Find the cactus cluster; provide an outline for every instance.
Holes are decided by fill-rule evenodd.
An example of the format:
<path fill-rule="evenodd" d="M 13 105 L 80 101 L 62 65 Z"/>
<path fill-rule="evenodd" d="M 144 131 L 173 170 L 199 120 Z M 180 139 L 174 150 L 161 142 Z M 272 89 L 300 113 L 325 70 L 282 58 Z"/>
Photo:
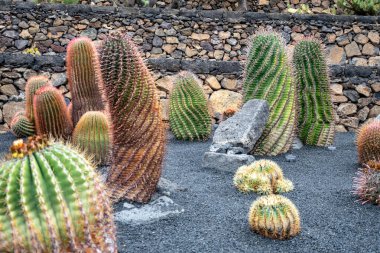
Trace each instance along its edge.
<path fill-rule="evenodd" d="M 112 210 L 100 179 L 88 161 L 77 152 L 64 144 L 51 142 L 44 137 L 30 137 L 25 144 L 22 139 L 15 141 L 11 148 L 10 159 L 0 166 L 0 252 L 117 252 L 112 214 Z"/>
<path fill-rule="evenodd" d="M 102 93 L 107 103 L 105 107 L 109 108 L 110 121 L 113 130 L 112 163 L 107 179 L 107 185 L 113 200 L 126 199 L 138 202 L 148 202 L 155 191 L 161 173 L 166 139 L 164 126 L 163 126 L 159 101 L 156 93 L 154 81 L 137 48 L 129 37 L 118 34 L 114 34 L 103 41 L 100 51 L 100 62 L 103 81 Z"/>
<path fill-rule="evenodd" d="M 197 83 L 194 77 L 188 74 L 178 78 L 170 98 L 170 108 L 169 117 L 171 129 L 177 139 L 186 140 L 204 140 L 208 139 L 211 132 L 211 118 L 209 114 L 206 97 L 202 88 Z"/>
<path fill-rule="evenodd" d="M 334 111 L 330 94 L 330 87 L 328 74 L 328 70 L 323 49 L 321 42 L 313 38 L 305 38 L 295 46 L 293 59 L 294 67 L 296 73 L 299 92 L 299 105 L 300 109 L 299 122 L 299 137 L 305 144 L 321 146 L 328 146 L 332 145 L 334 139 L 335 133 Z"/>
<path fill-rule="evenodd" d="M 249 165 L 240 167 L 237 171 L 233 179 L 235 187 L 240 191 L 244 193 L 251 192 L 255 192 L 266 195 L 274 193 L 277 194 L 292 191 L 294 187 L 292 182 L 284 177 L 281 169 L 278 164 L 272 161 L 268 160 L 258 160 Z"/>
<path fill-rule="evenodd" d="M 380 162 L 371 161 L 363 168 L 358 171 L 356 176 L 354 179 L 354 194 L 358 196 L 361 200 L 363 204 L 367 203 L 371 203 L 376 205 L 380 205 Z"/>
<path fill-rule="evenodd" d="M 32 135 L 35 134 L 35 127 L 33 123 L 24 115 L 24 112 L 19 112 L 15 114 L 10 124 L 10 128 L 13 134 L 17 137 L 27 137 Z"/>
<path fill-rule="evenodd" d="M 372 160 L 380 161 L 380 120 L 376 119 L 371 122 L 365 124 L 358 130 L 356 142 L 358 151 L 359 161 L 360 163 L 364 164 Z"/>
<path fill-rule="evenodd" d="M 285 197 L 278 195 L 266 195 L 268 196 L 263 196 L 257 199 L 252 205 L 249 212 L 249 224 L 251 229 L 255 232 L 269 238 L 284 240 L 295 236 L 301 231 L 299 212 L 293 203 Z"/>
<path fill-rule="evenodd" d="M 297 126 L 297 89 L 296 84 L 292 79 L 291 69 L 287 54 L 285 47 L 285 42 L 281 35 L 273 32 L 261 31 L 254 35 L 245 68 L 245 79 L 243 84 L 244 98 L 245 102 L 251 99 L 264 99 L 269 103 L 270 109 L 270 116 L 262 135 L 254 147 L 253 153 L 259 155 L 276 155 L 287 152 L 291 147 Z"/>

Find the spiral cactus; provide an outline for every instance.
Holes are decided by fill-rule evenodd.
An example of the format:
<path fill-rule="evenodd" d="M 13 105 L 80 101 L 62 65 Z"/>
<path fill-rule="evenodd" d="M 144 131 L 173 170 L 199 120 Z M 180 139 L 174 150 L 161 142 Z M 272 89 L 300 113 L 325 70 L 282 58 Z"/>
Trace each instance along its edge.
<path fill-rule="evenodd" d="M 328 72 L 328 66 L 327 66 L 323 48 L 321 42 L 315 39 L 308 38 L 299 42 L 295 47 L 293 60 L 297 78 L 297 82 L 299 86 L 299 102 L 300 106 L 299 129 L 299 135 L 301 140 L 306 144 L 320 146 L 329 146 L 333 144 L 335 133 L 334 111 L 330 94 L 330 88 Z"/>
<path fill-rule="evenodd" d="M 161 174 L 165 143 L 165 131 L 162 121 L 161 112 L 154 81 L 137 48 L 129 37 L 118 34 L 114 34 L 104 41 L 100 49 L 100 60 L 104 86 L 103 90 L 109 112 L 113 138 L 112 153 L 112 164 L 107 179 L 107 184 L 113 200 L 126 199 L 138 202 L 148 202 L 155 191 Z"/>
<path fill-rule="evenodd" d="M 107 118 L 104 113 L 97 111 L 89 111 L 82 116 L 74 129 L 72 139 L 73 143 L 86 153 L 88 156 L 93 156 L 96 163 L 103 164 L 107 163 L 108 156 L 110 148 L 110 141 L 109 124 Z"/>
<path fill-rule="evenodd" d="M 67 55 L 66 59 L 67 67 L 67 75 L 70 91 L 72 95 L 72 119 L 74 126 L 76 125 L 82 115 L 89 111 L 102 111 L 104 108 L 98 85 L 100 85 L 101 80 L 98 56 L 95 47 L 90 39 L 85 37 L 81 37 L 72 40 L 67 47 Z"/>
<path fill-rule="evenodd" d="M 275 193 L 280 193 L 292 191 L 294 187 L 291 181 L 283 177 L 283 173 L 280 167 L 275 162 L 268 160 L 259 160 L 249 165 L 240 167 L 237 171 L 233 179 L 235 187 L 240 191 L 244 193 L 250 192 L 254 192 L 265 195 Z"/>
<path fill-rule="evenodd" d="M 27 137 L 35 134 L 35 127 L 33 123 L 24 115 L 24 112 L 19 112 L 14 115 L 10 124 L 10 128 L 12 133 L 17 137 Z"/>
<path fill-rule="evenodd" d="M 297 126 L 297 89 L 294 81 L 293 83 L 291 69 L 287 57 L 284 40 L 279 34 L 271 32 L 259 31 L 253 38 L 245 69 L 245 79 L 243 84 L 244 98 L 245 102 L 251 99 L 264 99 L 269 103 L 270 109 L 270 116 L 262 135 L 255 145 L 253 153 L 259 155 L 276 155 L 287 152 L 291 147 Z"/>
<path fill-rule="evenodd" d="M 372 160 L 380 161 L 380 120 L 375 119 L 371 122 L 364 124 L 359 130 L 357 136 L 357 145 L 359 160 L 360 163 L 364 164 Z"/>
<path fill-rule="evenodd" d="M 62 95 L 59 90 L 54 87 L 50 86 L 44 86 L 37 90 L 34 97 L 34 101 L 33 105 L 35 118 L 36 131 L 38 135 L 48 134 L 53 136 L 55 138 L 67 138 L 71 135 L 72 129 L 72 123 L 68 113 L 67 107 L 65 103 Z"/>
<path fill-rule="evenodd" d="M 249 216 L 249 224 L 251 229 L 255 232 L 269 238 L 284 240 L 296 236 L 301 230 L 299 212 L 293 203 L 288 199 L 280 195 L 269 195 L 260 197 L 255 201 L 253 203 L 250 209 Z"/>
<path fill-rule="evenodd" d="M 51 85 L 48 78 L 44 76 L 34 76 L 29 78 L 27 82 L 25 87 L 26 107 L 26 116 L 33 124 L 34 120 L 34 113 L 33 104 L 34 96 L 37 90 L 42 87 L 47 86 L 51 86 Z"/>
<path fill-rule="evenodd" d="M 207 140 L 211 133 L 211 118 L 209 114 L 207 103 L 203 89 L 199 86 L 194 78 L 190 75 L 185 75 L 178 78 L 170 99 L 170 110 L 169 117 L 171 129 L 177 139 L 186 140 Z"/>
<path fill-rule="evenodd" d="M 363 204 L 368 203 L 372 203 L 376 205 L 380 205 L 380 163 L 378 162 L 371 161 L 372 165 L 365 165 L 365 168 L 360 169 L 357 173 L 356 177 L 354 179 L 354 194 L 358 196 L 361 200 Z"/>
<path fill-rule="evenodd" d="M 61 143 L 48 142 L 45 137 L 29 137 L 27 144 L 20 140 L 15 141 L 11 148 L 11 158 L 0 166 L 0 252 L 116 252 L 115 228 L 113 224 L 111 207 L 101 180 L 87 160 L 73 149 Z"/>

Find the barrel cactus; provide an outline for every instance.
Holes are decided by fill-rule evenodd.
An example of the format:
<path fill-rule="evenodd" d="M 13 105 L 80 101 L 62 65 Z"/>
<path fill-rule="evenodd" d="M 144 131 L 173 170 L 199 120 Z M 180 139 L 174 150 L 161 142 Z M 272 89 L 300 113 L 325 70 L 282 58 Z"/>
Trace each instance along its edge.
<path fill-rule="evenodd" d="M 104 109 L 100 91 L 98 85 L 100 85 L 101 80 L 98 56 L 95 47 L 90 39 L 85 37 L 81 37 L 72 40 L 69 44 L 67 50 L 66 64 L 67 66 L 67 75 L 70 91 L 72 95 L 72 119 L 74 126 L 76 125 L 82 115 L 88 111 L 100 111 Z"/>
<path fill-rule="evenodd" d="M 35 134 L 35 127 L 33 123 L 24 115 L 24 112 L 19 112 L 14 115 L 10 124 L 10 128 L 13 134 L 17 137 L 26 137 L 31 136 Z"/>
<path fill-rule="evenodd" d="M 72 138 L 72 142 L 82 150 L 88 155 L 93 157 L 95 162 L 99 164 L 103 164 L 107 163 L 110 146 L 110 139 L 109 124 L 107 118 L 104 113 L 97 111 L 89 111 L 84 114 L 80 119 L 75 128 L 73 132 Z"/>
<path fill-rule="evenodd" d="M 101 180 L 87 160 L 75 150 L 61 143 L 49 142 L 45 137 L 33 136 L 25 143 L 21 139 L 14 142 L 11 148 L 10 158 L 0 166 L 0 252 L 116 252 L 115 228 L 113 222 L 111 207 Z"/>
<path fill-rule="evenodd" d="M 51 86 L 51 85 L 48 78 L 44 76 L 34 76 L 29 78 L 26 84 L 25 88 L 26 108 L 26 117 L 32 122 L 34 122 L 34 115 L 33 104 L 34 96 L 37 90 L 42 87 L 45 86 Z"/>
<path fill-rule="evenodd" d="M 278 164 L 272 161 L 268 160 L 258 160 L 249 165 L 243 166 L 238 169 L 233 179 L 235 187 L 240 191 L 244 193 L 251 192 L 256 192 L 260 194 L 267 194 L 288 192 L 294 189 L 292 182 L 289 180 L 284 178 L 283 173 L 281 169 Z"/>
<path fill-rule="evenodd" d="M 296 236 L 301 230 L 299 212 L 293 203 L 288 199 L 280 195 L 266 195 L 258 198 L 252 205 L 249 212 L 249 224 L 251 229 L 255 232 L 269 238 L 284 240 Z"/>
<path fill-rule="evenodd" d="M 36 131 L 38 135 L 48 134 L 53 136 L 55 138 L 67 138 L 71 135 L 72 129 L 72 124 L 70 116 L 69 118 L 68 110 L 63 97 L 59 90 L 52 86 L 44 86 L 37 90 L 34 97 L 34 101 L 33 106 L 35 118 Z"/>
<path fill-rule="evenodd" d="M 170 108 L 169 117 L 171 129 L 177 139 L 186 140 L 207 140 L 211 133 L 211 118 L 209 114 L 207 102 L 203 89 L 198 85 L 194 77 L 188 74 L 185 74 L 176 80 L 176 84 L 172 92 L 170 99 Z"/>
<path fill-rule="evenodd" d="M 138 202 L 148 202 L 155 191 L 161 174 L 166 139 L 164 127 L 162 121 L 161 110 L 156 92 L 155 83 L 137 48 L 131 39 L 121 34 L 115 34 L 104 40 L 100 50 L 101 69 L 104 85 L 102 89 L 107 102 L 106 106 L 109 111 L 113 139 L 111 167 L 107 179 L 107 184 L 113 200 L 126 199 Z"/>
<path fill-rule="evenodd" d="M 297 88 L 295 83 L 292 79 L 292 75 L 290 65 L 285 48 L 285 42 L 281 35 L 273 32 L 261 31 L 253 36 L 252 43 L 245 68 L 245 79 L 243 84 L 244 98 L 245 102 L 251 99 L 264 99 L 269 103 L 270 109 L 270 116 L 262 135 L 255 145 L 252 153 L 259 155 L 276 155 L 287 152 L 291 147 L 297 126 Z"/>
<path fill-rule="evenodd" d="M 359 130 L 357 136 L 357 140 L 356 140 L 359 158 L 359 162 L 364 164 L 372 160 L 380 161 L 380 120 L 375 119 L 371 122 L 364 124 Z"/>
<path fill-rule="evenodd" d="M 358 171 L 356 176 L 354 179 L 354 194 L 358 196 L 362 201 L 363 204 L 368 203 L 372 203 L 376 205 L 380 205 L 380 163 L 378 162 L 370 161 L 368 165 Z M 372 165 L 369 164 L 372 163 Z"/>
<path fill-rule="evenodd" d="M 335 134 L 334 111 L 331 98 L 328 71 L 324 51 L 322 44 L 319 40 L 312 38 L 306 38 L 299 42 L 295 47 L 293 59 L 294 67 L 296 71 L 297 81 L 299 88 L 299 103 L 300 107 L 299 126 L 299 135 L 301 140 L 306 144 L 320 146 L 329 146 L 333 144 Z"/>

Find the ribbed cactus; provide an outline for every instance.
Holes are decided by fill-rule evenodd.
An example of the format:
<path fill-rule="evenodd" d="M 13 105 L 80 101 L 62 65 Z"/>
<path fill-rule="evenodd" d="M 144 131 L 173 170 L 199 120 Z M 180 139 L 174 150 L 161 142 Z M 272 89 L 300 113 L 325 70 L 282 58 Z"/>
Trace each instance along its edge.
<path fill-rule="evenodd" d="M 13 134 L 17 137 L 27 137 L 35 134 L 35 127 L 33 123 L 24 115 L 24 112 L 19 112 L 15 114 L 10 124 L 10 128 Z"/>
<path fill-rule="evenodd" d="M 267 194 L 288 192 L 294 189 L 292 182 L 289 180 L 284 178 L 283 173 L 281 169 L 278 164 L 272 161 L 268 160 L 259 160 L 249 165 L 240 167 L 237 171 L 233 179 L 235 187 L 240 191 L 244 193 L 251 192 L 256 192 L 260 194 Z"/>
<path fill-rule="evenodd" d="M 372 203 L 380 206 L 380 163 L 375 161 L 375 164 L 370 165 L 365 165 L 365 168 L 360 169 L 357 173 L 357 175 L 354 179 L 354 194 L 358 196 L 362 201 L 363 204 L 368 203 Z"/>
<path fill-rule="evenodd" d="M 269 195 L 267 196 L 263 196 L 254 201 L 250 209 L 249 216 L 249 223 L 252 230 L 257 233 L 269 238 L 282 240 L 291 238 L 298 234 L 301 230 L 300 223 L 300 219 L 298 211 L 294 204 L 288 199 L 279 195 Z"/>
<path fill-rule="evenodd" d="M 297 81 L 299 88 L 299 103 L 300 107 L 299 126 L 299 134 L 300 138 L 305 144 L 321 146 L 329 146 L 333 144 L 335 134 L 334 111 L 331 98 L 328 71 L 328 67 L 325 59 L 324 50 L 320 41 L 312 38 L 306 38 L 299 42 L 295 47 L 293 59 L 294 67 L 296 71 Z"/>
<path fill-rule="evenodd" d="M 82 150 L 88 155 L 93 157 L 95 162 L 101 164 L 105 164 L 108 160 L 108 156 L 110 149 L 110 138 L 109 123 L 105 114 L 101 112 L 97 111 L 89 111 L 84 114 L 80 119 L 75 128 L 73 132 L 72 138 L 72 142 Z"/>
<path fill-rule="evenodd" d="M 112 158 L 112 164 L 107 179 L 107 183 L 113 200 L 126 199 L 138 202 L 147 202 L 155 191 L 161 172 L 166 139 L 158 98 L 156 94 L 155 83 L 138 50 L 130 38 L 117 33 L 105 40 L 100 50 L 100 60 L 104 85 L 103 89 L 108 105 L 113 137 Z"/>
<path fill-rule="evenodd" d="M 365 124 L 360 128 L 358 132 L 356 141 L 358 150 L 359 162 L 364 164 L 372 160 L 380 161 L 380 120 L 375 119 L 371 122 Z"/>
<path fill-rule="evenodd" d="M 69 116 L 67 108 L 63 96 L 57 88 L 50 86 L 44 86 L 37 90 L 34 97 L 34 101 L 33 106 L 34 110 L 36 131 L 38 135 L 47 134 L 51 135 L 55 138 L 68 138 L 71 134 L 73 128 L 71 119 Z"/>
<path fill-rule="evenodd" d="M 81 37 L 72 40 L 67 47 L 67 58 L 66 56 L 67 74 L 69 88 L 72 95 L 72 119 L 74 126 L 76 125 L 82 115 L 88 111 L 102 111 L 104 108 L 99 87 L 101 80 L 98 56 L 95 47 L 90 39 L 85 37 Z"/>
<path fill-rule="evenodd" d="M 34 115 L 33 102 L 34 96 L 37 90 L 42 87 L 45 86 L 49 86 L 51 85 L 48 78 L 44 76 L 34 76 L 29 78 L 27 82 L 25 87 L 26 107 L 26 117 L 32 122 L 34 122 Z"/>
<path fill-rule="evenodd" d="M 72 119 L 72 113 L 73 107 L 72 106 L 72 102 L 70 102 L 67 107 L 68 111 L 68 113 L 71 119 Z"/>
<path fill-rule="evenodd" d="M 87 160 L 73 149 L 60 143 L 48 142 L 45 137 L 29 137 L 27 144 L 20 140 L 15 141 L 11 149 L 11 158 L 0 166 L 0 252 L 116 252 L 115 228 L 113 222 L 111 207 L 101 180 Z"/>
<path fill-rule="evenodd" d="M 172 92 L 170 99 L 170 106 L 169 117 L 171 129 L 177 139 L 186 140 L 207 140 L 211 133 L 211 118 L 209 114 L 207 103 L 203 89 L 198 85 L 194 77 L 188 74 L 178 78 Z"/>
<path fill-rule="evenodd" d="M 294 81 L 293 83 L 291 69 L 287 57 L 288 57 L 285 48 L 285 43 L 281 35 L 272 32 L 260 31 L 253 38 L 245 69 L 245 78 L 243 86 L 244 94 L 244 100 L 247 101 L 251 99 L 263 99 L 268 101 L 270 108 L 270 114 L 269 119 L 261 137 L 257 142 L 252 153 L 259 155 L 276 155 L 287 152 L 291 147 L 297 126 L 297 89 Z"/>

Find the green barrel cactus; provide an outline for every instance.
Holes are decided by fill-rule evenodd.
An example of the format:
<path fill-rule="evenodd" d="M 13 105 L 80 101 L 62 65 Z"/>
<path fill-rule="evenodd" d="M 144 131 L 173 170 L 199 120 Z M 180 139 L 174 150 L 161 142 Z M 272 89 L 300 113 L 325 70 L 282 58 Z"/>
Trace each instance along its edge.
<path fill-rule="evenodd" d="M 51 86 L 51 85 L 48 78 L 44 76 L 34 76 L 29 78 L 26 84 L 25 89 L 26 109 L 26 117 L 32 122 L 34 122 L 34 113 L 33 104 L 34 96 L 37 90 L 42 87 L 45 86 Z"/>
<path fill-rule="evenodd" d="M 299 88 L 299 104 L 300 108 L 299 119 L 299 135 L 301 140 L 306 144 L 320 146 L 329 146 L 333 144 L 335 133 L 334 111 L 330 93 L 330 88 L 328 72 L 328 68 L 321 42 L 315 39 L 305 39 L 296 44 L 294 51 L 293 62 Z"/>
<path fill-rule="evenodd" d="M 138 49 L 130 38 L 116 33 L 105 40 L 100 48 L 100 60 L 104 87 L 101 89 L 107 102 L 106 107 L 109 112 L 113 140 L 112 147 L 112 158 L 110 171 L 107 178 L 107 184 L 113 201 L 124 199 L 143 203 L 149 201 L 156 189 L 161 173 L 166 139 L 164 126 L 162 121 L 161 110 L 154 81 Z"/>
<path fill-rule="evenodd" d="M 62 138 L 67 139 L 71 134 L 73 128 L 71 119 L 69 115 L 68 110 L 63 97 L 59 90 L 54 87 L 50 86 L 44 86 L 37 90 L 34 97 L 34 101 L 33 105 L 35 120 L 36 131 L 38 135 L 48 134 L 55 138 Z"/>
<path fill-rule="evenodd" d="M 169 117 L 171 129 L 177 139 L 186 140 L 204 140 L 208 139 L 211 133 L 211 118 L 209 114 L 207 102 L 203 89 L 199 86 L 194 78 L 190 75 L 185 75 L 180 77 L 176 80 L 176 84 L 172 92 L 170 99 Z"/>
<path fill-rule="evenodd" d="M 21 140 L 15 141 L 11 148 L 11 154 L 8 161 L 4 162 L 0 167 L 0 252 L 116 252 L 117 250 L 114 227 L 110 203 L 100 178 L 95 172 L 91 164 L 75 150 L 61 143 L 50 142 L 44 137 L 35 136 L 29 138 L 26 144 Z"/>
<path fill-rule="evenodd" d="M 108 160 L 108 156 L 110 148 L 110 137 L 109 124 L 106 116 L 104 113 L 97 111 L 89 111 L 84 114 L 80 119 L 77 124 L 73 132 L 72 139 L 73 144 L 77 146 L 82 150 L 88 155 L 93 157 L 95 162 L 99 164 L 106 164 Z"/>
<path fill-rule="evenodd" d="M 245 68 L 245 79 L 243 84 L 244 98 L 245 102 L 251 99 L 264 99 L 269 103 L 270 109 L 270 115 L 266 126 L 262 135 L 257 142 L 252 153 L 259 155 L 277 155 L 287 152 L 291 147 L 297 127 L 297 88 L 295 83 L 292 79 L 291 69 L 285 47 L 285 43 L 281 35 L 273 32 L 261 31 L 254 35 Z"/>
<path fill-rule="evenodd" d="M 82 37 L 71 40 L 67 48 L 67 58 L 66 56 L 67 74 L 69 88 L 72 95 L 72 119 L 74 126 L 76 125 L 82 115 L 89 111 L 100 111 L 104 110 L 104 107 L 99 89 L 100 83 L 101 82 L 99 61 L 96 49 L 91 39 L 85 37 Z"/>
<path fill-rule="evenodd" d="M 26 137 L 31 136 L 35 134 L 35 127 L 33 123 L 24 115 L 24 112 L 19 112 L 14 115 L 10 124 L 10 128 L 12 133 L 17 137 Z"/>

